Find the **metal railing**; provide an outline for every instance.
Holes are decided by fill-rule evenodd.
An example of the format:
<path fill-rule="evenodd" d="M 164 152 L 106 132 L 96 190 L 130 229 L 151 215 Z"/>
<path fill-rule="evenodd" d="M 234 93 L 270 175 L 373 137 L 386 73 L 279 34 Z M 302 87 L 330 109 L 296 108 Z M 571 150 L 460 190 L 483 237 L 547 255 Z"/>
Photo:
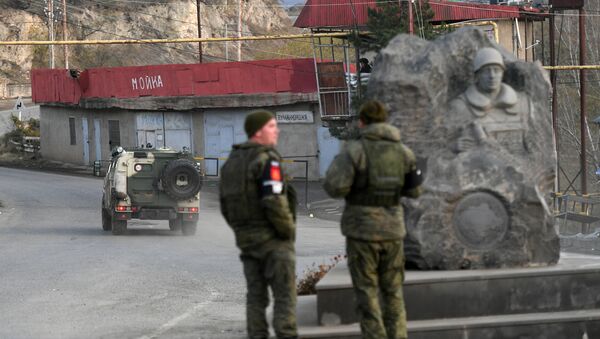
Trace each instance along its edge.
<path fill-rule="evenodd" d="M 228 159 L 223 157 L 194 157 L 195 160 L 205 162 L 203 168 L 205 177 L 210 177 L 219 178 L 220 161 Z M 304 206 L 307 207 L 308 205 L 308 180 L 309 160 L 302 160 L 290 159 L 285 157 L 282 159 L 282 163 L 286 164 L 294 163 L 303 164 L 304 170 L 304 176 L 302 177 L 295 176 L 289 177 L 291 181 L 298 179 L 303 180 L 304 184 Z M 104 166 L 112 161 L 109 160 L 96 160 L 93 164 L 93 176 L 102 176 L 106 174 L 103 171 Z M 216 161 L 216 173 L 212 174 L 207 172 L 206 161 Z"/>
<path fill-rule="evenodd" d="M 40 137 L 31 137 L 25 136 L 23 137 L 22 137 L 21 141 L 17 141 L 10 139 L 8 140 L 10 144 L 14 145 L 15 148 L 19 151 L 27 153 L 38 153 L 40 150 Z"/>
<path fill-rule="evenodd" d="M 290 177 L 290 179 L 303 179 L 304 181 L 304 204 L 305 208 L 308 208 L 308 160 L 299 160 L 291 159 L 284 157 L 283 158 L 282 162 L 285 163 L 300 163 L 304 164 L 304 173 L 305 173 L 304 177 Z"/>
<path fill-rule="evenodd" d="M 98 177 L 102 176 L 106 174 L 105 172 L 102 172 L 103 166 L 103 164 L 106 164 L 112 162 L 109 160 L 95 160 L 93 163 L 93 175 Z"/>
<path fill-rule="evenodd" d="M 220 162 L 221 160 L 225 160 L 228 158 L 224 157 L 195 157 L 193 158 L 197 161 L 204 161 L 203 172 L 204 170 L 204 175 L 207 177 L 219 177 L 220 166 Z M 207 161 L 215 161 L 216 163 L 216 172 L 213 174 L 209 173 L 208 168 L 209 167 L 206 162 Z"/>
<path fill-rule="evenodd" d="M 595 205 L 600 205 L 600 196 L 592 194 L 586 194 L 582 195 L 578 194 L 562 193 L 553 194 L 554 202 L 554 215 L 558 222 L 559 230 L 561 230 L 560 220 L 562 223 L 562 228 L 566 228 L 569 221 L 581 224 L 580 225 L 580 232 L 584 234 L 589 233 L 591 225 L 600 221 L 600 217 L 597 212 L 595 214 L 594 209 Z"/>
<path fill-rule="evenodd" d="M 204 161 L 204 165 L 203 168 L 205 172 L 205 177 L 211 177 L 218 178 L 220 173 L 220 162 L 227 159 L 226 157 L 194 157 L 195 160 L 200 161 Z M 292 176 L 288 178 L 291 180 L 301 179 L 304 183 L 304 206 L 307 207 L 308 205 L 308 182 L 309 160 L 303 160 L 289 159 L 294 157 L 283 157 L 281 162 L 284 164 L 291 164 L 296 163 L 304 165 L 304 177 Z M 216 161 L 216 169 L 215 173 L 209 173 L 208 170 L 207 161 Z"/>

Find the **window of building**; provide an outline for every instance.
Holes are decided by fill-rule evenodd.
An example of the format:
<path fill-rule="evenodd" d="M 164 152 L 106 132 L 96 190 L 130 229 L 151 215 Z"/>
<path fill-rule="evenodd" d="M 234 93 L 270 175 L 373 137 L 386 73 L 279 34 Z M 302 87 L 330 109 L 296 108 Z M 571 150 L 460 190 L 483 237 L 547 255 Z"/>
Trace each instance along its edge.
<path fill-rule="evenodd" d="M 69 119 L 70 143 L 70 145 L 76 145 L 76 135 L 75 122 L 75 118 L 71 117 Z"/>
<path fill-rule="evenodd" d="M 117 120 L 108 120 L 109 141 L 109 145 L 110 149 L 114 149 L 113 148 L 121 145 L 120 134 L 120 130 L 119 121 Z"/>

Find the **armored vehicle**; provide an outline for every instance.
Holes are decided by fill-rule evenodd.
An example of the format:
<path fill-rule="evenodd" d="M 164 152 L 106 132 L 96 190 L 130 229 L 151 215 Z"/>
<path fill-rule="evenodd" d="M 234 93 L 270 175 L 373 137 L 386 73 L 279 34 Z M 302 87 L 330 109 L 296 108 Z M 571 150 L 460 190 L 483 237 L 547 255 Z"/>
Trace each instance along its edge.
<path fill-rule="evenodd" d="M 122 235 L 127 229 L 127 221 L 133 219 L 169 220 L 169 226 L 172 231 L 182 231 L 184 235 L 192 235 L 196 233 L 199 209 L 199 193 L 202 183 L 202 179 L 199 168 L 191 155 L 187 152 L 180 152 L 170 149 L 157 149 L 147 148 L 125 149 L 118 147 L 112 152 L 112 158 L 104 180 L 102 203 L 102 228 L 106 231 L 112 231 L 112 235 Z"/>

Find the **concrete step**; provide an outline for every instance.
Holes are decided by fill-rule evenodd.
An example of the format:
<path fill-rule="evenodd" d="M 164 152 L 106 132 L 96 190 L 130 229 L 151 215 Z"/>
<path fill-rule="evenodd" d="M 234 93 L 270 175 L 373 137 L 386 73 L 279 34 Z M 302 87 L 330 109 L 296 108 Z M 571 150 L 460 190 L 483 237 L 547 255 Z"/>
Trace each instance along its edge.
<path fill-rule="evenodd" d="M 585 339 L 600 338 L 600 309 L 519 314 L 444 319 L 408 321 L 407 325 L 409 338 L 414 339 L 463 339 L 467 338 L 488 339 L 512 339 L 517 338 L 540 339 Z M 319 326 L 316 315 L 316 296 L 307 296 L 298 298 L 298 315 L 299 337 L 309 339 L 333 338 L 340 339 L 361 339 L 359 323 L 325 326 Z"/>
<path fill-rule="evenodd" d="M 509 269 L 448 271 L 407 271 L 405 280 L 404 293 L 408 319 L 415 320 L 520 314 L 526 313 L 571 311 L 600 309 L 600 257 L 585 255 L 562 253 L 558 264 L 551 267 Z M 346 264 L 341 262 L 321 280 L 317 286 L 317 313 L 320 324 L 348 324 L 358 321 L 355 311 L 355 301 L 350 278 Z"/>

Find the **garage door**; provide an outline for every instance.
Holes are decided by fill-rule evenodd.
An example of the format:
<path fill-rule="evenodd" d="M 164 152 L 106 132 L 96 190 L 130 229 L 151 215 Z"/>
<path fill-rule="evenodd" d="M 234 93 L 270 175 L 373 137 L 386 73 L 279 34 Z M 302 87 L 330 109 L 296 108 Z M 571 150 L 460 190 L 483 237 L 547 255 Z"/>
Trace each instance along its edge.
<path fill-rule="evenodd" d="M 191 125 L 191 115 L 188 113 L 163 112 L 157 113 L 138 113 L 136 117 L 138 146 L 150 144 L 155 147 L 168 147 L 177 150 L 182 150 L 184 146 L 189 150 L 193 152 L 191 140 L 192 140 Z"/>
<path fill-rule="evenodd" d="M 205 157 L 210 158 L 227 158 L 233 144 L 241 143 L 246 141 L 247 137 L 244 131 L 244 120 L 248 111 L 213 110 L 205 112 L 204 132 L 205 140 Z M 205 164 L 208 175 L 217 175 L 217 160 L 206 159 Z M 222 166 L 223 160 L 218 161 L 219 166 Z"/>

